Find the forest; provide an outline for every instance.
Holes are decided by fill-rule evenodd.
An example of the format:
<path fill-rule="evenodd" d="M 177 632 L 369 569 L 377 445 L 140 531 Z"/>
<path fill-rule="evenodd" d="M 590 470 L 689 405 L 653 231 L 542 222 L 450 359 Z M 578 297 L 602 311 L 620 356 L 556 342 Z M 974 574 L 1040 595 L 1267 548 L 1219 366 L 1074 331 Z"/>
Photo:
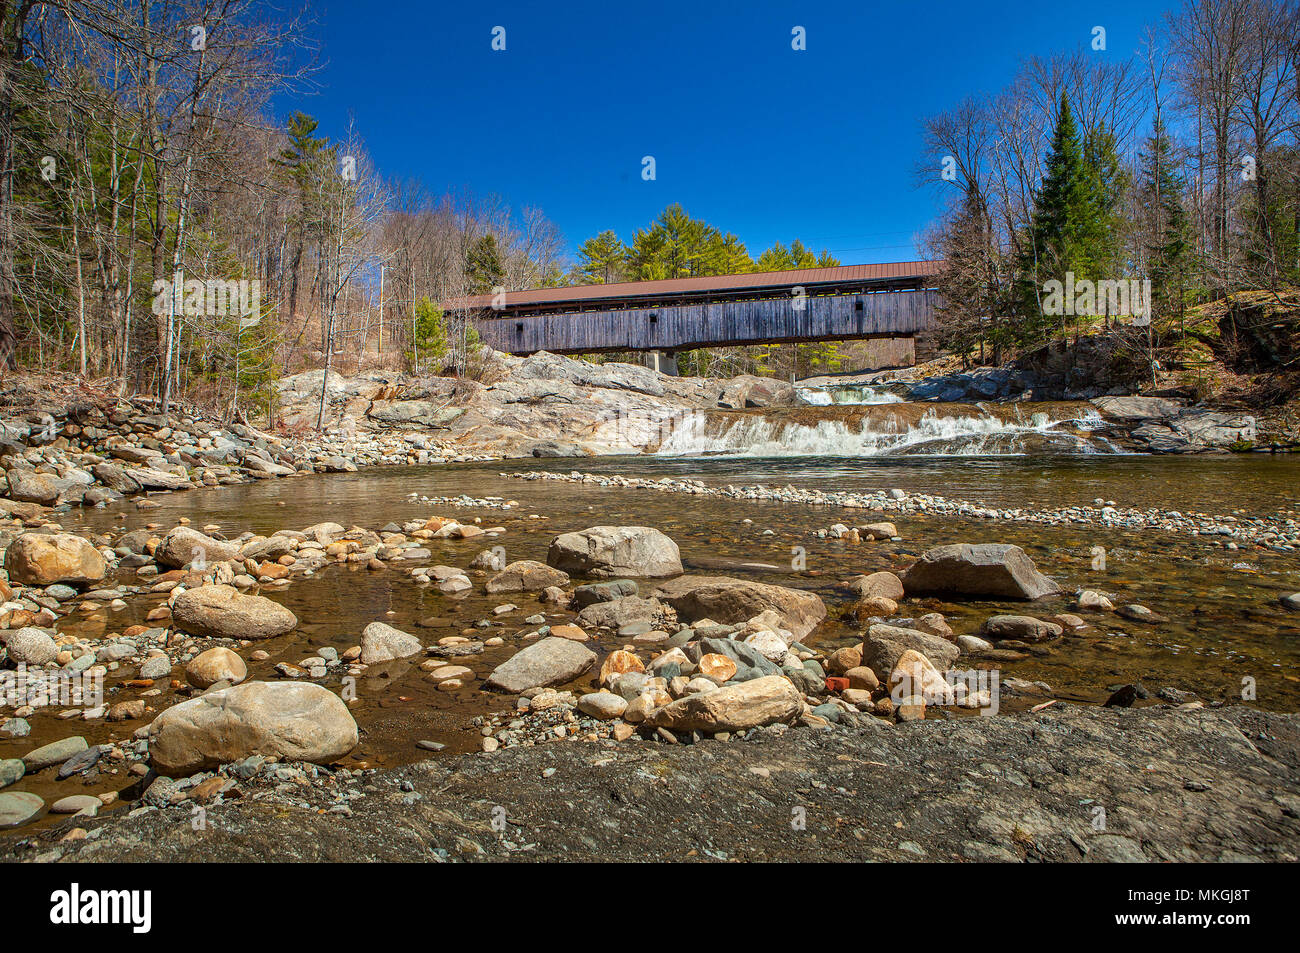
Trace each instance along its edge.
<path fill-rule="evenodd" d="M 359 128 L 329 138 L 305 111 L 276 116 L 274 98 L 310 87 L 318 63 L 309 8 L 286 12 L 256 0 L 3 0 L 0 4 L 0 366 L 113 382 L 122 393 L 155 394 L 163 407 L 182 395 L 228 418 L 273 415 L 276 378 L 307 369 L 474 373 L 475 328 L 442 315 L 438 302 L 483 291 L 830 266 L 841 262 L 796 240 L 751 255 L 741 238 L 673 204 L 625 240 L 610 228 L 571 246 L 543 210 L 494 194 L 436 193 L 421 182 L 391 178 L 373 165 Z M 954 98 L 953 106 L 924 120 L 914 185 L 934 190 L 942 213 L 916 242 L 924 255 L 943 260 L 940 343 L 969 361 L 994 362 L 1114 325 L 1129 327 L 1142 360 L 1153 365 L 1163 344 L 1182 333 L 1188 309 L 1248 288 L 1283 296 L 1300 278 L 1300 97 L 1297 7 L 1281 0 L 1187 0 L 1147 31 L 1132 55 L 1115 50 L 1100 26 L 1078 50 L 1025 57 L 1006 89 Z M 825 344 L 694 352 L 678 357 L 683 372 L 801 374 L 840 369 L 840 345 Z M 1055 280 L 1077 288 L 1103 282 L 1149 282 L 1149 308 L 1054 307 L 1044 297 Z"/>

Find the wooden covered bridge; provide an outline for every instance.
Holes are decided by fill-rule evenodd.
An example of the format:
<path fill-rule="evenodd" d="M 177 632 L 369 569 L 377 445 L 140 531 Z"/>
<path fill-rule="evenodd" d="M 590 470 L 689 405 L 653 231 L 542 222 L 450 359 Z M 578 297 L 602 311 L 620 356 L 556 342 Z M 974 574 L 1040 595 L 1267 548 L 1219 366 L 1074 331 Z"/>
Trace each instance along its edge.
<path fill-rule="evenodd" d="M 590 353 L 606 351 L 655 352 L 655 358 L 669 357 L 677 350 L 722 346 L 879 338 L 911 338 L 931 327 L 936 297 L 933 285 L 940 262 L 918 261 L 542 289 L 465 297 L 444 302 L 444 310 L 472 317 L 485 344 L 500 351 L 523 356 L 542 350 L 558 353 Z"/>

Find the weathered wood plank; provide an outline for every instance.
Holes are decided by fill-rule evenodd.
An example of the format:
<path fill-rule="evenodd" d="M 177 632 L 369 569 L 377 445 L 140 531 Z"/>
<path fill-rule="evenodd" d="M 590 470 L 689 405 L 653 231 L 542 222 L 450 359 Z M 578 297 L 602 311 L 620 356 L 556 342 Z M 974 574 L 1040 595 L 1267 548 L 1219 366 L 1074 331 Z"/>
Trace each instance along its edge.
<path fill-rule="evenodd" d="M 929 290 L 908 290 L 846 295 L 824 295 L 805 298 L 801 309 L 792 298 L 726 301 L 675 306 L 484 317 L 476 322 L 484 342 L 495 349 L 520 355 L 545 350 L 561 354 L 622 350 L 678 350 L 700 347 L 913 335 L 932 326 L 936 292 Z"/>

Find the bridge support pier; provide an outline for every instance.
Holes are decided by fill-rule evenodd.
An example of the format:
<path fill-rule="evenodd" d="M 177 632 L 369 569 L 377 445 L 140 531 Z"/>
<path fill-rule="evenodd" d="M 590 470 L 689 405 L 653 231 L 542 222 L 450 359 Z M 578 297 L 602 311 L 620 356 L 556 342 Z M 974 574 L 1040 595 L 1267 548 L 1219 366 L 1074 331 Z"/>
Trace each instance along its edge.
<path fill-rule="evenodd" d="M 676 352 L 665 350 L 650 350 L 643 354 L 643 365 L 662 374 L 672 376 L 677 376 Z"/>

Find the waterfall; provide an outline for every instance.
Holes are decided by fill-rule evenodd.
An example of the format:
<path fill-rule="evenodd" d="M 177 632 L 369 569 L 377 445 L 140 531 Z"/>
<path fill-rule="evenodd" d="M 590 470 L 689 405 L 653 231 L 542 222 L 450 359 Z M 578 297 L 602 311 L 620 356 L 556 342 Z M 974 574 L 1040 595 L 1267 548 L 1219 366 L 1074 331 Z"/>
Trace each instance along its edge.
<path fill-rule="evenodd" d="M 1042 410 L 1025 411 L 1015 407 L 999 416 L 976 405 L 890 404 L 875 412 L 810 419 L 772 414 L 694 412 L 678 418 L 657 445 L 645 448 L 660 455 L 682 456 L 708 454 L 762 457 L 799 456 L 873 457 L 910 455 L 961 456 L 1023 455 L 1029 453 L 1083 453 L 1114 452 L 1110 442 L 1089 437 L 1089 430 L 1104 423 L 1093 408 L 1066 407 L 1064 415 Z M 893 413 L 894 409 L 925 408 Z"/>
<path fill-rule="evenodd" d="M 796 387 L 796 395 L 810 406 L 863 406 L 904 402 L 904 398 L 897 394 L 865 385 L 829 385 L 814 387 Z"/>

